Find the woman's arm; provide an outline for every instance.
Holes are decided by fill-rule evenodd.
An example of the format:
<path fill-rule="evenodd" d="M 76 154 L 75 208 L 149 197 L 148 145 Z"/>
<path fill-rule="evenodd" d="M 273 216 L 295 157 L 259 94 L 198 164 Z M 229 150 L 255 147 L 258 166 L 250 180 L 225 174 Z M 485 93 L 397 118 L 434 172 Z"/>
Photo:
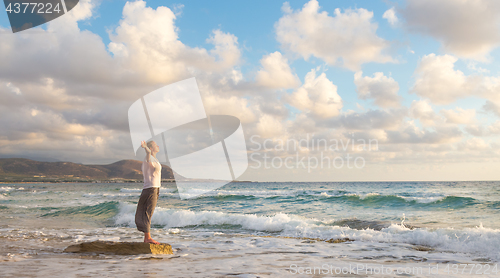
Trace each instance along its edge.
<path fill-rule="evenodd" d="M 151 151 L 148 147 L 145 141 L 141 141 L 141 147 L 143 147 L 145 149 L 146 153 L 146 160 L 147 162 L 151 162 L 150 159 L 151 155 Z"/>

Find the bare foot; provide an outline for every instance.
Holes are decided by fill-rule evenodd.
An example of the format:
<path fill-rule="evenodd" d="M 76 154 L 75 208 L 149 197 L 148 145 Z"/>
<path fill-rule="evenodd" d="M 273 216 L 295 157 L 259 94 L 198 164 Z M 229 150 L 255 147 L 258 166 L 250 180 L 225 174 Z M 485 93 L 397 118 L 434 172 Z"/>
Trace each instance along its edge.
<path fill-rule="evenodd" d="M 160 244 L 160 243 L 156 241 L 151 238 L 147 239 L 144 239 L 145 244 L 146 243 L 159 244 Z"/>

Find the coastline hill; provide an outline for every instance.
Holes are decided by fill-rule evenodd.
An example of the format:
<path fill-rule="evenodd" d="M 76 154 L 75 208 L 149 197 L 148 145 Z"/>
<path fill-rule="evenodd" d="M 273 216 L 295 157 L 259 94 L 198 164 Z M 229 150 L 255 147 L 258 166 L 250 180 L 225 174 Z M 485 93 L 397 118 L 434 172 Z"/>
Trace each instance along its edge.
<path fill-rule="evenodd" d="M 4 158 L 0 160 L 0 181 L 9 182 L 19 181 L 23 182 L 34 181 L 100 181 L 127 180 L 131 182 L 138 182 L 143 180 L 141 168 L 142 161 L 132 160 L 122 160 L 111 164 L 103 165 L 86 165 L 69 162 L 43 162 L 22 158 Z M 174 176 L 171 168 L 162 164 L 162 179 L 167 180 L 173 180 Z"/>

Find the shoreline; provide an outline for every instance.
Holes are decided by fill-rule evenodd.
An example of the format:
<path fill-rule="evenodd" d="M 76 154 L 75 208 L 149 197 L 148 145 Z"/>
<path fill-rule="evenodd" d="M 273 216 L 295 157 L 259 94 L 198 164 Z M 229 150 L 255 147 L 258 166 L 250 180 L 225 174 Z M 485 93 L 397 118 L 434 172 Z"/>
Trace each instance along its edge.
<path fill-rule="evenodd" d="M 119 179 L 121 180 L 50 180 L 30 181 L 22 180 L 4 181 L 0 181 L 0 184 L 6 184 L 21 183 L 25 184 L 34 183 L 143 183 L 143 180 L 123 180 Z M 163 183 L 175 183 L 175 179 L 167 179 L 160 181 Z M 254 183 L 256 182 L 250 181 L 230 181 L 233 183 Z M 198 182 L 196 180 L 192 182 Z"/>

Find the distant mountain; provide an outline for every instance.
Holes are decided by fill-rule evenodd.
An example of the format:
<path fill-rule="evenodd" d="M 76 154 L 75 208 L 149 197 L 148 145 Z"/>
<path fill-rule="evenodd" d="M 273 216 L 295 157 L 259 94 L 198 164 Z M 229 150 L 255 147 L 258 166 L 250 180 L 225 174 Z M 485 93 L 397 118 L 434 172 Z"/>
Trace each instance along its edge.
<path fill-rule="evenodd" d="M 33 178 L 37 179 L 46 178 L 56 178 L 96 180 L 128 179 L 129 180 L 143 180 L 141 168 L 142 161 L 132 160 L 123 160 L 107 165 L 86 165 L 69 162 L 43 162 L 22 158 L 4 158 L 0 160 L 0 174 L 1 180 L 18 180 L 21 178 Z M 174 179 L 173 170 L 169 167 L 162 164 L 162 179 Z"/>

